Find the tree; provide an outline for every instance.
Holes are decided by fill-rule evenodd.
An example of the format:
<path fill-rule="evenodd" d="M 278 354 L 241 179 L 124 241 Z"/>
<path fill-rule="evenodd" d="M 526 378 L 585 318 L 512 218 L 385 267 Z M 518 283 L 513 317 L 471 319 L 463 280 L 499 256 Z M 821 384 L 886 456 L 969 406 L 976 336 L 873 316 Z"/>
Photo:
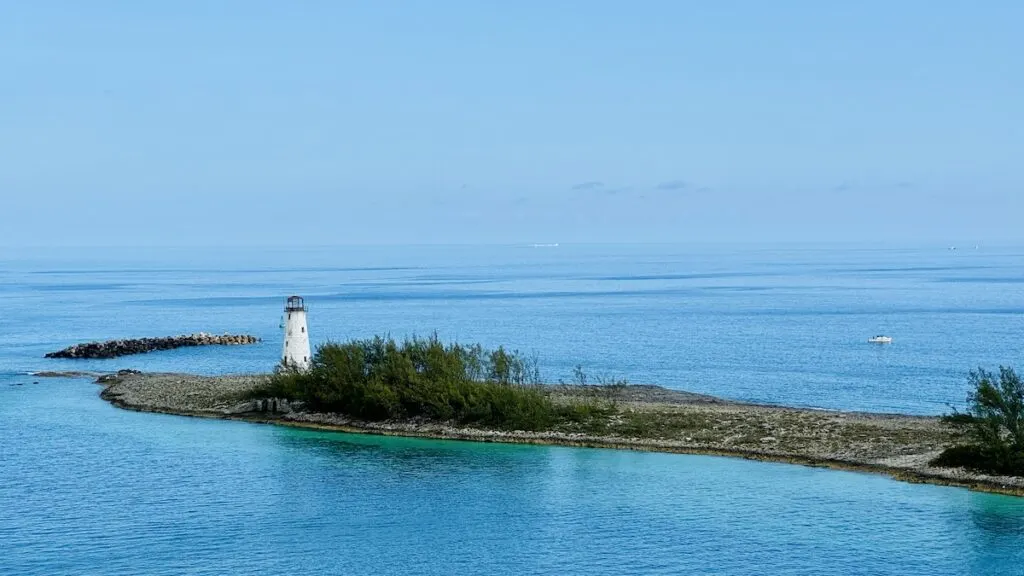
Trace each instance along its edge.
<path fill-rule="evenodd" d="M 966 443 L 946 449 L 933 463 L 942 466 L 961 466 L 987 472 L 1015 475 L 1024 475 L 1024 383 L 1011 367 L 1000 367 L 998 376 L 981 369 L 971 372 L 969 378 L 972 389 L 967 396 L 967 409 L 963 413 L 954 409 L 952 414 L 944 416 L 943 420 L 963 431 Z"/>

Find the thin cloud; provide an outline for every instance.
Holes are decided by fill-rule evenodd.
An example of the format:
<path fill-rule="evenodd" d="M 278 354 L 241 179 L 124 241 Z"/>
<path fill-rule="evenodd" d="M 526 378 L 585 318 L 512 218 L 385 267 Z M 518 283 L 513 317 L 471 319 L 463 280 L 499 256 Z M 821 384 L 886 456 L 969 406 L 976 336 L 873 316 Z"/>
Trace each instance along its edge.
<path fill-rule="evenodd" d="M 660 183 L 655 187 L 659 190 L 672 191 L 685 189 L 688 186 L 686 182 L 681 180 L 673 180 Z"/>
<path fill-rule="evenodd" d="M 612 186 L 600 181 L 587 181 L 574 185 L 572 188 L 573 191 L 582 192 L 611 196 L 625 194 L 634 191 L 634 186 Z"/>
<path fill-rule="evenodd" d="M 574 185 L 571 190 L 582 191 L 591 191 L 600 189 L 604 187 L 604 183 L 599 181 L 587 181 Z"/>

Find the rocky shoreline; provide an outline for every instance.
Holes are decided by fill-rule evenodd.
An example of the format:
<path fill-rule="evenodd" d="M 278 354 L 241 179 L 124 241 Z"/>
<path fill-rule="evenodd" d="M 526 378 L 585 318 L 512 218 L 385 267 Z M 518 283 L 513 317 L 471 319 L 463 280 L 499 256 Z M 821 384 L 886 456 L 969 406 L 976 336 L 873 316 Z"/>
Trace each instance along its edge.
<path fill-rule="evenodd" d="M 194 334 L 153 338 L 125 339 L 77 344 L 55 352 L 47 353 L 45 358 L 82 359 L 107 359 L 136 354 L 186 347 L 217 345 L 244 345 L 258 343 L 260 339 L 250 335 L 234 335 L 230 334 L 216 335 L 201 332 Z"/>
<path fill-rule="evenodd" d="M 271 398 L 252 400 L 245 396 L 268 378 L 264 375 L 207 377 L 184 374 L 153 374 L 125 371 L 99 379 L 104 388 L 100 396 L 116 406 L 133 410 L 226 419 L 347 432 L 492 442 L 542 444 L 717 455 L 884 474 L 903 481 L 964 487 L 974 490 L 1024 496 L 1024 478 L 983 475 L 965 470 L 930 467 L 929 462 L 957 436 L 936 417 L 828 411 L 742 403 L 651 386 L 627 386 L 610 389 L 574 386 L 549 387 L 552 398 L 562 402 L 599 393 L 616 403 L 618 413 L 609 424 L 606 433 L 598 434 L 565 428 L 539 432 L 492 430 L 423 421 L 362 422 L 337 414 L 309 412 L 302 404 Z M 634 433 L 637 420 L 647 423 L 642 434 Z"/>

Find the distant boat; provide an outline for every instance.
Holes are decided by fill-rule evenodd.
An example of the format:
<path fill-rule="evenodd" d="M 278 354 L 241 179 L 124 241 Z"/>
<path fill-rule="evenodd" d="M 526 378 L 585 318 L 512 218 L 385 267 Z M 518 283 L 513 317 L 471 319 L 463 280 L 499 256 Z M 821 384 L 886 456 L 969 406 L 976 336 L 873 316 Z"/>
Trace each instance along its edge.
<path fill-rule="evenodd" d="M 560 246 L 559 245 L 558 243 L 545 243 L 543 244 L 540 243 L 536 244 L 532 244 L 531 246 L 535 248 L 556 247 Z"/>
<path fill-rule="evenodd" d="M 891 337 L 883 335 L 877 335 L 868 339 L 868 343 L 889 344 L 894 340 Z"/>

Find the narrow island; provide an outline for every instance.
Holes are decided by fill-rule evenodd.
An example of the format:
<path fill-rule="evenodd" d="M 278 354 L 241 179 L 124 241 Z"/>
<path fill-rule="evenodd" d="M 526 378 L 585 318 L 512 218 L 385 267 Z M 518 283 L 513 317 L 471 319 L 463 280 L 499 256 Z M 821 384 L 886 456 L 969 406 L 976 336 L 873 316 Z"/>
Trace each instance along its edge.
<path fill-rule="evenodd" d="M 435 338 L 397 341 L 380 338 L 320 346 L 307 370 L 281 368 L 273 374 L 219 376 L 149 373 L 128 370 L 100 377 L 102 397 L 116 406 L 134 410 L 237 420 L 336 431 L 478 441 L 610 448 L 728 456 L 885 474 L 904 481 L 957 486 L 1024 497 L 1024 475 L 1001 473 L 999 468 L 961 465 L 974 434 L 962 425 L 972 414 L 936 417 L 815 410 L 738 402 L 654 386 L 604 381 L 593 384 L 579 368 L 573 383 L 541 384 L 536 362 L 514 352 L 442 343 Z"/>
<path fill-rule="evenodd" d="M 45 354 L 45 358 L 82 359 L 107 359 L 162 350 L 167 350 L 184 347 L 220 345 L 242 345 L 258 343 L 259 339 L 254 336 L 228 334 L 218 335 L 201 333 L 165 337 L 113 340 L 102 342 L 91 342 L 73 345 L 58 351 Z"/>

